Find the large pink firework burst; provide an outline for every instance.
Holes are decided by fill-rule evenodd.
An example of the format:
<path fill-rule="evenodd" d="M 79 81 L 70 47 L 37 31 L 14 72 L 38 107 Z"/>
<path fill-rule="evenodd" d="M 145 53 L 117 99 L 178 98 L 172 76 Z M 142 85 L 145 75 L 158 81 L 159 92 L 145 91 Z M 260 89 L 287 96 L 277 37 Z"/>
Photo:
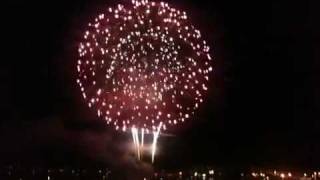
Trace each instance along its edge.
<path fill-rule="evenodd" d="M 206 41 L 202 39 L 201 34 L 189 21 L 185 12 L 171 7 L 166 3 L 151 2 L 147 0 L 137 1 L 133 0 L 131 4 L 125 6 L 120 4 L 113 8 L 109 8 L 95 18 L 93 22 L 89 23 L 78 49 L 79 54 L 77 64 L 78 77 L 77 82 L 80 87 L 83 96 L 89 107 L 96 111 L 98 116 L 106 120 L 107 124 L 111 124 L 117 129 L 125 131 L 129 128 L 135 127 L 139 129 L 143 128 L 146 132 L 155 131 L 160 123 L 162 131 L 191 118 L 195 111 L 203 101 L 208 88 L 209 74 L 212 70 L 209 49 Z"/>

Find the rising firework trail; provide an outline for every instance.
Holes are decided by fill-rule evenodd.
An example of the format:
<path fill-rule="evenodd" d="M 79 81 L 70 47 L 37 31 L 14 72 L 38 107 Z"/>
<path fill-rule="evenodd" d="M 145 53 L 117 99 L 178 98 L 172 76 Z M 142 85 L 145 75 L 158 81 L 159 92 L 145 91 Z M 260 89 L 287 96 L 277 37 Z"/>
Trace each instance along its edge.
<path fill-rule="evenodd" d="M 140 160 L 144 150 L 144 136 L 151 133 L 153 137 L 151 152 L 153 161 L 160 132 L 174 127 L 190 119 L 203 101 L 208 89 L 209 75 L 212 70 L 212 57 L 209 53 L 210 49 L 206 41 L 202 39 L 200 31 L 192 24 L 184 11 L 171 7 L 166 2 L 154 2 L 146 0 L 138 1 L 134 0 L 130 3 L 108 8 L 103 12 L 99 14 L 88 24 L 78 48 L 78 58 L 76 67 L 78 74 L 77 83 L 80 88 L 83 97 L 89 108 L 96 112 L 97 116 L 105 120 L 107 125 L 111 125 L 117 130 L 125 132 L 131 129 L 132 136 L 137 155 Z"/>
<path fill-rule="evenodd" d="M 144 128 L 142 128 L 141 131 L 141 147 L 140 145 L 141 149 L 141 158 L 143 156 L 144 146 Z"/>
<path fill-rule="evenodd" d="M 138 130 L 137 129 L 133 127 L 132 129 L 132 133 L 134 145 L 137 155 L 137 156 L 140 161 L 141 157 L 140 153 L 141 145 L 139 142 Z"/>
<path fill-rule="evenodd" d="M 156 151 L 157 147 L 157 143 L 160 132 L 161 126 L 162 126 L 162 122 L 160 122 L 159 127 L 158 125 L 157 131 L 153 132 L 154 136 L 153 136 L 152 151 L 152 163 L 154 162 L 154 158 Z"/>

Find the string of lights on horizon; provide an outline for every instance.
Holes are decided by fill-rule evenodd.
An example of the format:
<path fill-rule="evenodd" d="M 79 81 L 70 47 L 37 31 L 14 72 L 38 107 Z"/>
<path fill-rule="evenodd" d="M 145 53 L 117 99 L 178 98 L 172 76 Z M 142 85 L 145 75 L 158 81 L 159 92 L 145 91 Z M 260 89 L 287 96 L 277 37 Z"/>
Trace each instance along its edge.
<path fill-rule="evenodd" d="M 310 170 L 306 170 L 284 171 L 277 169 L 272 170 L 270 169 L 257 169 L 253 171 L 249 171 L 233 174 L 220 168 L 215 169 L 211 167 L 194 167 L 191 169 L 181 169 L 177 171 L 168 171 L 162 170 L 159 172 L 155 172 L 149 177 L 145 177 L 145 179 L 162 179 L 173 178 L 182 179 L 187 178 L 204 179 L 224 179 L 228 175 L 234 175 L 238 174 L 241 179 L 248 179 L 246 180 L 255 179 L 271 180 L 274 179 L 309 179 L 315 180 L 320 178 L 320 171 Z M 2 174 L 2 177 L 12 178 L 15 177 L 19 177 L 19 179 L 29 179 L 32 177 L 43 177 L 47 176 L 48 180 L 53 179 L 65 177 L 67 178 L 73 177 L 77 179 L 81 179 L 84 177 L 94 177 L 97 179 L 103 178 L 104 179 L 110 177 L 110 178 L 117 174 L 117 172 L 113 172 L 108 168 L 100 168 L 96 169 L 88 168 L 90 169 L 82 168 L 66 168 L 68 167 L 53 168 L 45 169 L 47 168 L 27 167 L 16 167 L 11 165 L 6 167 L 2 167 L 0 170 Z"/>

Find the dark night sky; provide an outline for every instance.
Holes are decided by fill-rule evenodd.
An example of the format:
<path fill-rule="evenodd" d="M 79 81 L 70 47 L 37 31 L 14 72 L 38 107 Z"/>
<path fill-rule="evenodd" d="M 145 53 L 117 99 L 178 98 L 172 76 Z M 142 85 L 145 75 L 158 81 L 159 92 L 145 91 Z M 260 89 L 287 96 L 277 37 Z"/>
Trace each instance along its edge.
<path fill-rule="evenodd" d="M 197 114 L 193 124 L 182 130 L 174 137 L 160 139 L 161 152 L 156 166 L 166 168 L 189 167 L 193 165 L 204 164 L 235 167 L 263 166 L 268 167 L 319 167 L 320 157 L 320 123 L 318 113 L 320 109 L 319 64 L 314 60 L 320 57 L 319 40 L 319 28 L 316 24 L 320 15 L 315 13 L 319 8 L 320 3 L 304 1 L 297 2 L 259 1 L 254 2 L 238 1 L 196 0 L 167 1 L 186 10 L 212 44 L 216 60 L 214 78 L 212 82 L 211 93 L 205 105 Z M 15 162 L 49 165 L 84 165 L 101 163 L 98 152 L 115 151 L 112 144 L 117 140 L 121 141 L 124 137 L 118 137 L 99 120 L 92 115 L 81 100 L 74 78 L 74 65 L 77 41 L 88 17 L 95 15 L 95 10 L 112 3 L 101 0 L 72 0 L 38 1 L 16 0 L 1 2 L 1 46 L 0 77 L 1 81 L 0 92 L 1 97 L 0 144 L 0 158 L 4 163 Z M 104 133 L 112 137 L 109 145 L 103 146 L 101 141 L 105 141 Z"/>

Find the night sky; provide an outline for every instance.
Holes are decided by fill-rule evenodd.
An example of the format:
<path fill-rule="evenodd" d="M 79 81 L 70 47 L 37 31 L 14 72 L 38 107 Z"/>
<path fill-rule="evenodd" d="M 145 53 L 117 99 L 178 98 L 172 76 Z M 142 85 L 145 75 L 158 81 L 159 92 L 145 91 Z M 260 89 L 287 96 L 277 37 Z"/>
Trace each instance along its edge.
<path fill-rule="evenodd" d="M 213 78 L 210 89 L 210 95 L 200 110 L 196 114 L 192 123 L 175 132 L 175 136 L 160 138 L 159 151 L 155 165 L 157 168 L 172 169 L 202 165 L 211 165 L 219 167 L 256 167 L 309 168 L 320 167 L 320 123 L 318 114 L 320 109 L 319 63 L 315 60 L 320 57 L 318 16 L 319 2 L 303 1 L 298 2 L 246 1 L 188 0 L 166 1 L 186 11 L 191 19 L 210 43 L 215 59 Z M 1 29 L 0 94 L 1 98 L 0 139 L 0 164 L 17 163 L 45 166 L 84 166 L 102 164 L 113 166 L 118 156 L 123 158 L 125 151 L 121 142 L 130 139 L 129 135 L 114 132 L 109 128 L 88 109 L 83 101 L 75 80 L 75 65 L 77 54 L 77 44 L 88 19 L 95 16 L 99 10 L 122 1 L 92 0 L 61 0 L 49 1 L 5 0 L 1 5 Z"/>

